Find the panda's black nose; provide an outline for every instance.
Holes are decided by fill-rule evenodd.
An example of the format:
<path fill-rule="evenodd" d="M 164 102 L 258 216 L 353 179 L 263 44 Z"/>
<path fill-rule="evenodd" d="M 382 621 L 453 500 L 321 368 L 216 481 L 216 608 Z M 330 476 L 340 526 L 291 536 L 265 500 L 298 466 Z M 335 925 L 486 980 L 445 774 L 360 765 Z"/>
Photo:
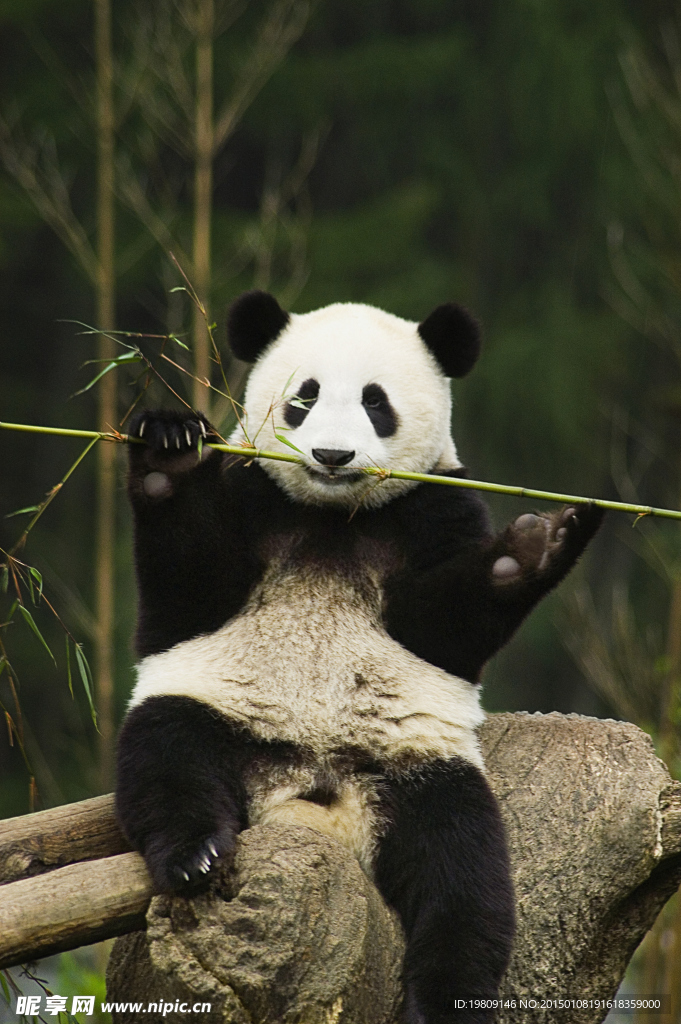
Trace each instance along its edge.
<path fill-rule="evenodd" d="M 351 462 L 355 455 L 355 451 L 349 451 L 333 449 L 312 449 L 312 455 L 320 464 L 328 466 L 338 467 L 346 465 Z"/>

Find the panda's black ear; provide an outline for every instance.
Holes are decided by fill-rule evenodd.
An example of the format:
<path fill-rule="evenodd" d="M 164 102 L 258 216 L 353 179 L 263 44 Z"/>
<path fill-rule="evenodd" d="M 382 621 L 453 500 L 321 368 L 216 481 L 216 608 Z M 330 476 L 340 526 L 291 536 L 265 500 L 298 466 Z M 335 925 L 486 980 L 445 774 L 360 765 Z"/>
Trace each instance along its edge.
<path fill-rule="evenodd" d="M 277 337 L 290 321 L 290 315 L 280 307 L 274 296 L 263 291 L 257 290 L 243 293 L 231 306 L 228 312 L 227 323 L 228 340 L 232 351 L 237 358 L 247 362 L 254 362 L 267 345 Z"/>
<path fill-rule="evenodd" d="M 477 320 L 465 309 L 455 303 L 447 303 L 439 306 L 418 326 L 418 333 L 437 360 L 448 377 L 462 377 L 470 371 L 479 357 L 481 344 L 481 329 Z"/>

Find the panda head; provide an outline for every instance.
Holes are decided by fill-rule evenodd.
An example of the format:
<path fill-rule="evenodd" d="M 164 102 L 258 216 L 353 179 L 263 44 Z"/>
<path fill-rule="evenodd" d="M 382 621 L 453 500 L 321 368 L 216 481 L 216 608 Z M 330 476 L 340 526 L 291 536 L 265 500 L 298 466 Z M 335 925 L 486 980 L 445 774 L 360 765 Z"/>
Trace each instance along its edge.
<path fill-rule="evenodd" d="M 262 460 L 263 469 L 295 500 L 319 505 L 330 504 L 354 508 L 359 503 L 376 506 L 415 486 L 414 482 L 368 476 L 361 471 L 369 466 L 418 472 L 443 471 L 461 467 L 450 431 L 451 408 L 450 377 L 461 377 L 471 369 L 479 355 L 480 333 L 477 322 L 461 307 L 451 304 L 439 306 L 419 325 L 366 305 L 342 302 L 303 315 L 285 313 L 272 295 L 258 291 L 243 294 L 230 308 L 227 333 L 235 356 L 255 364 L 250 375 L 243 403 L 246 414 L 230 440 L 289 455 L 299 454 L 302 464 Z"/>

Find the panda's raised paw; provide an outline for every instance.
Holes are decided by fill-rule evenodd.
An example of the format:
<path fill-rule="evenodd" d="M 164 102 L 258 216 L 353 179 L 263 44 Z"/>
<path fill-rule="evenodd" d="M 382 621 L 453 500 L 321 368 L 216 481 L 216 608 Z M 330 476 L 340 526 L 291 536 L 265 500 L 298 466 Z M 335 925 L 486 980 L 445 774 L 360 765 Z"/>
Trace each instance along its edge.
<path fill-rule="evenodd" d="M 169 458 L 198 450 L 199 446 L 210 437 L 216 437 L 215 432 L 203 414 L 193 412 L 186 414 L 163 410 L 143 411 L 134 418 L 130 426 L 130 435 L 141 440 L 156 454 Z"/>
<path fill-rule="evenodd" d="M 169 410 L 144 410 L 136 415 L 131 422 L 129 429 L 130 437 L 139 439 L 142 444 L 129 444 L 129 452 L 131 471 L 131 494 L 154 500 L 169 498 L 175 491 L 175 481 L 191 471 L 216 453 L 205 443 L 220 439 L 204 415 L 190 410 L 186 413 Z"/>
<path fill-rule="evenodd" d="M 553 574 L 554 569 L 562 574 L 572 565 L 598 527 L 603 516 L 603 510 L 592 504 L 579 506 L 568 506 L 556 513 L 526 513 L 520 516 L 508 527 L 503 536 L 503 552 L 493 561 L 492 572 L 494 582 L 500 585 L 511 583 L 526 575 Z"/>

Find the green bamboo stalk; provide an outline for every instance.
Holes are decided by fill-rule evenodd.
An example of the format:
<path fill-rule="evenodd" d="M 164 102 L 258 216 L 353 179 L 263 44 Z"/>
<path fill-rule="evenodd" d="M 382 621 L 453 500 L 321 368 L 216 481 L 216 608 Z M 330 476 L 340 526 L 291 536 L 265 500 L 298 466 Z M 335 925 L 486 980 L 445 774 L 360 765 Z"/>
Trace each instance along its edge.
<path fill-rule="evenodd" d="M 681 520 L 681 511 L 548 491 L 463 478 L 396 470 L 389 470 L 376 467 L 363 467 L 362 473 L 385 479 L 390 478 L 437 484 L 567 504 L 592 504 L 605 509 L 643 516 L 650 516 Z M 0 422 L 0 429 L 58 435 L 84 437 L 126 443 L 144 443 L 141 439 L 124 434 Z M 205 446 L 247 459 L 261 458 L 296 464 L 304 464 L 297 456 L 274 452 L 256 448 L 212 443 Z"/>
<path fill-rule="evenodd" d="M 112 0 L 94 0 L 94 33 L 96 70 L 97 198 L 97 325 L 99 329 L 98 354 L 100 359 L 110 361 L 115 358 L 116 341 L 105 333 L 115 328 L 115 212 L 114 189 L 115 123 L 113 90 L 114 70 L 112 43 Z M 100 733 L 99 766 L 102 790 L 106 793 L 113 785 L 115 736 L 113 716 L 114 684 L 114 572 L 116 485 L 114 448 L 99 444 L 98 449 L 95 561 L 95 675 L 101 726 Z M 117 383 L 115 374 L 109 372 L 97 384 L 99 429 L 105 431 L 117 422 Z"/>

